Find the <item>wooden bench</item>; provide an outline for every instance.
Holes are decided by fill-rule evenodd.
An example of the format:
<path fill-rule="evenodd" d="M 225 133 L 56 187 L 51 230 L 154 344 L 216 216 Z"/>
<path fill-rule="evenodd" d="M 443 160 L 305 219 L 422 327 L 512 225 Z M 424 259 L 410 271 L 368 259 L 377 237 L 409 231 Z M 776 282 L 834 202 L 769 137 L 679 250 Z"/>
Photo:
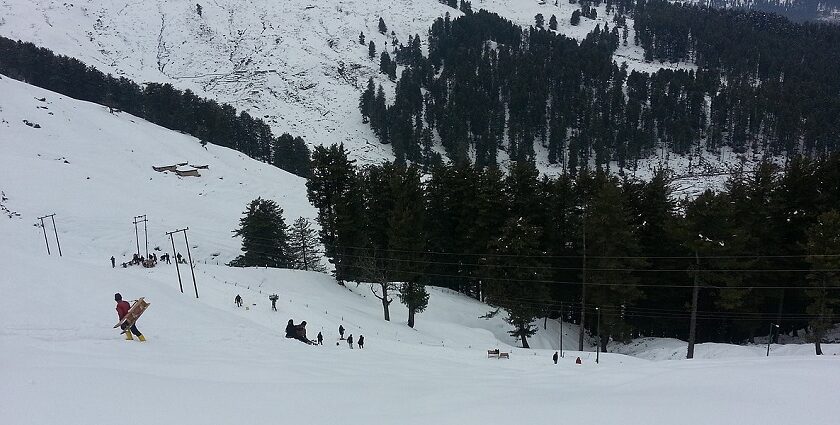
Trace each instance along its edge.
<path fill-rule="evenodd" d="M 499 358 L 500 354 L 500 350 L 499 349 L 496 349 L 492 350 L 488 350 L 487 353 L 488 358 L 495 357 L 495 358 Z"/>

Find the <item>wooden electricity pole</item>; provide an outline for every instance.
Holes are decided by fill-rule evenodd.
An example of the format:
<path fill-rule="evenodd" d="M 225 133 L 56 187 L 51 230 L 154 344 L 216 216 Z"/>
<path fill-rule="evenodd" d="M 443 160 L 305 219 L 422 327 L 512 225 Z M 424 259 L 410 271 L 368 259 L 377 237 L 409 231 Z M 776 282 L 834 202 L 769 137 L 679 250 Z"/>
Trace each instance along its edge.
<path fill-rule="evenodd" d="M 55 218 L 55 214 L 49 214 L 51 215 L 46 215 L 42 217 L 38 217 L 41 223 L 45 238 L 46 248 L 47 246 L 48 255 L 51 255 L 45 226 L 44 221 L 45 218 L 50 218 L 53 226 L 57 244 L 59 255 L 62 256 L 60 245 L 60 241 L 58 236 L 54 216 Z"/>
<path fill-rule="evenodd" d="M 138 256 L 140 255 L 139 240 L 138 229 L 136 225 L 142 222 L 144 225 L 145 250 L 146 254 L 145 258 L 149 258 L 148 246 L 148 242 L 147 221 L 146 215 L 141 215 L 134 217 L 135 232 L 137 247 L 137 252 Z M 142 219 L 143 220 L 137 220 Z"/>
<path fill-rule="evenodd" d="M 692 304 L 690 320 L 689 340 L 688 343 L 687 359 L 693 359 L 694 353 L 696 334 L 696 323 L 698 308 L 698 303 L 700 286 L 699 283 L 700 265 L 699 256 L 695 250 L 696 263 L 694 277 L 694 282 L 692 300 Z"/>
<path fill-rule="evenodd" d="M 173 248 L 173 255 L 175 255 L 176 263 L 176 270 L 178 271 L 179 285 L 181 287 L 181 291 L 183 294 L 183 286 L 182 288 L 180 273 L 178 265 L 178 257 L 175 251 L 174 239 L 173 235 L 174 233 L 183 232 L 185 238 L 185 242 L 188 254 L 189 265 L 194 286 L 196 298 L 200 298 L 197 289 L 197 285 L 194 273 L 193 261 L 192 263 L 190 248 L 187 236 L 188 227 L 186 228 L 177 230 L 170 232 L 165 233 L 170 236 L 172 242 Z"/>
<path fill-rule="evenodd" d="M 177 254 L 174 243 L 174 239 L 173 234 L 176 232 L 167 232 L 166 235 L 170 236 L 170 240 L 171 238 L 173 252 L 172 253 L 173 256 L 176 260 L 176 269 L 181 293 L 184 293 L 179 267 Z"/>

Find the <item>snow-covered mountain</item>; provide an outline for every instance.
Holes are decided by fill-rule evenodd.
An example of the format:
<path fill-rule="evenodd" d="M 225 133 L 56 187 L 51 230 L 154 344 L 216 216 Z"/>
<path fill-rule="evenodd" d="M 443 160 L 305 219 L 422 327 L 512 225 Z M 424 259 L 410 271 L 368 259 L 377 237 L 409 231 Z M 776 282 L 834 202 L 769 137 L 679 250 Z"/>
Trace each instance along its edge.
<path fill-rule="evenodd" d="M 192 2 L 171 0 L 133 1 L 91 0 L 60 2 L 49 0 L 0 0 L 0 35 L 30 42 L 78 59 L 105 72 L 143 82 L 165 82 L 232 105 L 270 123 L 276 135 L 286 132 L 303 137 L 310 146 L 343 142 L 353 157 L 365 164 L 393 158 L 390 146 L 380 144 L 358 111 L 358 99 L 369 77 L 384 85 L 387 95 L 392 97 L 394 84 L 378 71 L 379 59 L 369 60 L 367 46 L 359 43 L 360 32 L 376 44 L 377 52 L 393 48 L 394 39 L 406 43 L 409 36 L 419 35 L 424 42 L 431 23 L 448 12 L 454 19 L 462 13 L 433 0 L 322 0 L 318 1 L 274 0 Z M 535 14 L 556 15 L 561 33 L 581 40 L 597 26 L 613 24 L 603 5 L 598 8 L 598 19 L 583 18 L 578 26 L 570 25 L 570 15 L 580 6 L 567 2 L 538 2 L 534 0 L 473 0 L 473 8 L 491 10 L 523 26 L 533 25 Z M 630 69 L 655 70 L 661 67 L 692 67 L 688 64 L 645 64 L 641 47 L 631 46 L 621 46 L 615 55 L 616 62 L 627 62 Z M 389 28 L 385 35 L 377 31 L 380 16 Z"/>

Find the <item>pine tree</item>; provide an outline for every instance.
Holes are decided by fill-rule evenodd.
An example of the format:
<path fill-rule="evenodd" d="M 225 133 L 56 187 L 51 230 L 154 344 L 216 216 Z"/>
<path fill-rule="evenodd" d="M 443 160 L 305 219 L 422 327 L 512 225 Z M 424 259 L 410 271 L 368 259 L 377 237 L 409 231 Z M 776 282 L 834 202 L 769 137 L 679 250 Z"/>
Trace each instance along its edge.
<path fill-rule="evenodd" d="M 411 281 L 401 284 L 399 289 L 398 296 L 401 302 L 408 308 L 409 314 L 407 323 L 409 327 L 414 328 L 415 322 L 415 315 L 423 311 L 428 307 L 429 295 L 424 285 L 416 281 Z"/>
<path fill-rule="evenodd" d="M 283 210 L 274 201 L 257 198 L 249 203 L 243 217 L 240 220 L 240 227 L 233 231 L 235 237 L 242 237 L 242 248 L 243 254 L 232 261 L 229 265 L 239 267 L 250 267 L 254 266 L 284 268 L 290 267 L 288 240 L 288 229 L 282 216 Z"/>
<path fill-rule="evenodd" d="M 368 82 L 367 87 L 360 97 L 359 107 L 361 113 L 363 117 L 363 123 L 367 123 L 373 111 L 372 111 L 375 99 L 376 93 L 376 89 L 372 76 Z"/>
<path fill-rule="evenodd" d="M 310 220 L 300 216 L 292 225 L 289 234 L 289 255 L 292 262 L 292 268 L 308 271 L 326 272 L 326 267 L 320 262 L 320 255 L 317 248 L 317 232 L 313 229 Z"/>
<path fill-rule="evenodd" d="M 556 31 L 558 27 L 558 24 L 556 16 L 552 14 L 549 21 L 549 29 L 552 30 Z"/>
<path fill-rule="evenodd" d="M 577 9 L 572 12 L 570 21 L 571 25 L 575 26 L 579 25 L 580 21 L 581 13 L 579 9 Z"/>
<path fill-rule="evenodd" d="M 603 283 L 608 285 L 587 285 L 586 300 L 587 305 L 601 308 L 601 319 L 599 340 L 604 351 L 611 338 L 624 341 L 631 339 L 631 326 L 625 318 L 624 309 L 635 304 L 644 295 L 636 285 L 638 279 L 631 270 L 645 268 L 645 261 L 637 257 L 640 253 L 638 239 L 631 224 L 629 211 L 617 182 L 604 174 L 600 173 L 594 179 L 594 191 L 591 202 L 585 209 L 587 268 L 587 282 Z M 589 330 L 597 328 L 599 324 L 590 321 Z M 592 314 L 594 309 L 587 312 Z"/>
<path fill-rule="evenodd" d="M 359 44 L 364 46 L 366 44 L 365 41 L 365 36 L 363 32 L 360 32 L 359 39 Z"/>
<path fill-rule="evenodd" d="M 380 17 L 379 20 L 378 25 L 378 29 L 381 34 L 386 34 L 387 30 L 387 27 L 382 17 Z"/>
<path fill-rule="evenodd" d="M 425 268 L 424 257 L 421 252 L 425 251 L 426 241 L 424 229 L 424 209 L 420 170 L 413 166 L 395 166 L 389 178 L 389 192 L 393 200 L 387 220 L 388 229 L 387 233 L 390 262 L 391 280 L 404 282 L 400 287 L 399 297 L 409 310 L 408 325 L 414 327 L 416 313 L 423 311 L 428 303 L 428 296 L 420 279 Z"/>
<path fill-rule="evenodd" d="M 545 28 L 544 27 L 544 16 L 540 13 L 538 13 L 535 17 L 535 24 L 536 28 L 541 29 Z"/>
<path fill-rule="evenodd" d="M 361 243 L 359 239 L 353 240 L 357 235 L 353 233 L 362 215 L 354 201 L 359 197 L 356 173 L 354 162 L 347 157 L 347 153 L 342 144 L 328 147 L 316 146 L 312 156 L 312 175 L 307 182 L 307 195 L 310 202 L 318 211 L 317 221 L 320 226 L 319 236 L 327 256 L 335 266 L 335 274 L 340 283 L 351 277 L 353 270 L 349 260 L 347 247 L 356 246 Z"/>
<path fill-rule="evenodd" d="M 376 49 L 375 44 L 373 40 L 371 40 L 368 45 L 368 55 L 370 59 L 374 59 L 376 54 Z"/>
<path fill-rule="evenodd" d="M 530 348 L 527 339 L 538 331 L 531 323 L 544 313 L 544 304 L 547 297 L 547 288 L 542 282 L 544 267 L 540 258 L 542 253 L 539 247 L 541 236 L 540 228 L 530 224 L 523 218 L 509 218 L 502 229 L 500 237 L 489 244 L 493 255 L 489 256 L 483 269 L 483 276 L 488 279 L 485 288 L 487 302 L 505 309 L 509 314 L 505 320 L 515 328 L 509 333 L 521 341 L 523 348 Z"/>

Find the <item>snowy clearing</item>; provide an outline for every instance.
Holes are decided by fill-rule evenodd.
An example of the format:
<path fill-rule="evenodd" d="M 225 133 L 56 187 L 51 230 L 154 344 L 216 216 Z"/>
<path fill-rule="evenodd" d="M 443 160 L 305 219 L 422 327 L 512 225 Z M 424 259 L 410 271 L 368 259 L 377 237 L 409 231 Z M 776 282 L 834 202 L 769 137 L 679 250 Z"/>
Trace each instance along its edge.
<path fill-rule="evenodd" d="M 329 275 L 287 270 L 229 268 L 219 265 L 237 254 L 239 241 L 230 237 L 246 202 L 259 195 L 280 202 L 288 218 L 315 215 L 306 200 L 303 180 L 229 150 L 207 144 L 207 151 L 194 139 L 150 124 L 126 114 L 110 114 L 107 108 L 73 100 L 0 76 L 0 189 L 3 193 L 0 240 L 0 420 L 3 424 L 99 424 L 119 420 L 124 423 L 234 424 L 243 422 L 292 422 L 310 424 L 418 424 L 545 423 L 556 419 L 578 423 L 702 424 L 833 423 L 840 413 L 835 399 L 840 378 L 839 344 L 824 345 L 827 355 L 817 359 L 811 345 L 773 346 L 773 357 L 766 358 L 761 348 L 708 343 L 698 346 L 698 359 L 687 361 L 651 361 L 675 356 L 642 354 L 665 346 L 677 354 L 681 341 L 651 340 L 631 355 L 604 353 L 596 366 L 593 353 L 569 351 L 556 367 L 550 359 L 558 343 L 558 323 L 552 321 L 531 340 L 536 350 L 516 349 L 500 314 L 491 319 L 480 319 L 491 307 L 444 289 L 431 289 L 430 309 L 418 316 L 416 331 L 405 326 L 406 310 L 396 302 L 392 305 L 393 322 L 383 322 L 381 307 L 366 285 L 340 287 Z M 181 267 L 185 293 L 179 291 L 174 266 L 111 268 L 108 259 L 113 254 L 121 262 L 135 250 L 132 216 L 148 214 L 150 247 L 170 251 L 164 231 L 188 226 L 200 298 L 196 299 L 187 267 Z M 112 295 L 117 291 L 129 300 L 142 296 L 152 304 L 137 324 L 149 341 L 124 341 L 112 327 L 116 320 Z M 282 337 L 287 319 L 307 320 L 309 338 L 323 331 L 326 345 L 314 348 Z M 199 178 L 154 172 L 153 166 L 182 162 L 211 165 Z M 54 212 L 63 255 L 58 257 L 50 223 L 46 230 L 54 255 L 47 255 L 37 217 Z M 341 323 L 349 334 L 366 336 L 365 349 L 351 349 L 336 337 Z M 512 353 L 509 360 L 487 359 L 486 350 L 496 348 Z M 564 346 L 572 348 L 576 327 L 565 324 Z M 268 294 L 279 294 L 278 312 L 271 312 Z M 235 308 L 233 298 L 243 296 L 246 308 Z"/>

